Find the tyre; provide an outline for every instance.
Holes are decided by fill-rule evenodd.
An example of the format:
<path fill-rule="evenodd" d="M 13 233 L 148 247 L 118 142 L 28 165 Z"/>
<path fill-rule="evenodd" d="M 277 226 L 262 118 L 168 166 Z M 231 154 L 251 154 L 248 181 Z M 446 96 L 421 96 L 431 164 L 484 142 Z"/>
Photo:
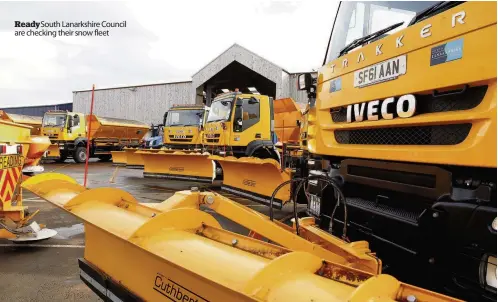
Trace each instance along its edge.
<path fill-rule="evenodd" d="M 86 160 L 86 149 L 84 146 L 80 146 L 76 148 L 74 152 L 73 158 L 76 163 L 84 163 Z"/>
<path fill-rule="evenodd" d="M 100 159 L 98 160 L 105 162 L 110 161 L 112 157 L 112 155 L 101 155 L 97 157 Z"/>

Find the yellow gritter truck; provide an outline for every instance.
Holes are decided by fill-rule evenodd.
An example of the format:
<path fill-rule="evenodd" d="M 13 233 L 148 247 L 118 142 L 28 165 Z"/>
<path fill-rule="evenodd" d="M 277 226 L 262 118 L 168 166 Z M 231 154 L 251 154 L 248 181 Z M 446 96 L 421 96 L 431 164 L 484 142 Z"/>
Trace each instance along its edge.
<path fill-rule="evenodd" d="M 48 229 L 32 220 L 38 211 L 28 213 L 28 207 L 23 205 L 21 183 L 25 177 L 23 171 L 28 167 L 36 169 L 30 169 L 29 172 L 36 171 L 43 171 L 43 169 L 37 169 L 40 159 L 50 144 L 49 138 L 31 136 L 32 127 L 26 125 L 15 123 L 0 112 L 0 239 L 7 239 L 16 242 L 31 242 L 46 239 L 52 237 L 58 233 L 54 230 Z"/>
<path fill-rule="evenodd" d="M 90 157 L 97 157 L 102 160 L 106 161 L 111 159 L 111 151 L 120 150 L 124 147 L 131 147 L 138 146 L 150 127 L 146 124 L 141 122 L 130 120 L 87 115 L 80 113 L 61 111 L 49 111 L 44 114 L 42 128 L 42 135 L 49 137 L 52 143 L 48 150 L 47 158 L 52 158 L 64 162 L 68 157 L 72 157 L 78 164 L 86 161 L 86 146 L 88 139 L 89 123 L 92 123 L 90 136 L 91 140 L 90 151 Z"/>
<path fill-rule="evenodd" d="M 384 262 L 386 271 L 406 281 L 443 291 L 470 301 L 496 301 L 497 204 L 496 185 L 496 69 L 497 59 L 496 2 L 341 2 L 337 14 L 324 63 L 315 81 L 308 73 L 299 77 L 300 87 L 309 91 L 311 108 L 302 136 L 310 153 L 309 164 L 310 174 L 333 178 L 346 198 L 337 202 L 337 192 L 320 184 L 316 179 L 309 181 L 308 212 L 316 217 L 322 229 L 339 234 L 347 227 L 347 237 L 352 240 L 367 240 Z"/>
<path fill-rule="evenodd" d="M 169 149 L 192 150 L 202 148 L 202 132 L 204 123 L 209 113 L 209 107 L 202 105 L 173 105 L 164 115 L 163 126 L 164 124 L 164 130 L 163 147 Z"/>

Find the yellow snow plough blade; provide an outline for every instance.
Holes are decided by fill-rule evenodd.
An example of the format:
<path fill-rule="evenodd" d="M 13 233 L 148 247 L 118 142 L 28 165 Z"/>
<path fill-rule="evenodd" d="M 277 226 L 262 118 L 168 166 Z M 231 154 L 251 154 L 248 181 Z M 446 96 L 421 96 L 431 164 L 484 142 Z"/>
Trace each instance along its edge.
<path fill-rule="evenodd" d="M 270 204 L 270 200 L 273 193 L 278 186 L 291 178 L 291 173 L 290 168 L 282 171 L 278 162 L 273 159 L 262 159 L 251 157 L 236 158 L 231 156 L 226 157 L 216 156 L 210 156 L 209 158 L 218 162 L 221 166 L 223 170 L 223 179 L 222 190 L 268 205 Z M 275 194 L 273 202 L 273 207 L 280 208 L 290 199 L 290 184 L 286 184 Z"/>
<path fill-rule="evenodd" d="M 74 181 L 49 173 L 33 177 L 24 183 L 23 187 L 83 220 L 85 224 L 85 236 L 86 244 L 84 258 L 79 260 L 80 278 L 95 292 L 107 300 L 122 301 L 359 301 L 459 301 L 452 298 L 403 283 L 388 275 L 373 273 L 355 267 L 369 268 L 368 263 L 380 266 L 363 242 L 346 244 L 335 238 L 339 244 L 330 246 L 330 235 L 325 235 L 319 245 L 305 239 L 271 221 L 263 215 L 212 192 L 181 191 L 160 204 L 140 204 L 127 192 L 114 188 L 85 189 Z M 199 209 L 201 204 L 261 234 L 279 245 L 268 243 L 224 230 L 213 216 Z"/>
<path fill-rule="evenodd" d="M 127 162 L 126 152 L 124 151 L 111 151 L 113 166 L 126 166 Z"/>
<path fill-rule="evenodd" d="M 137 151 L 142 156 L 144 163 L 144 177 L 173 179 L 178 180 L 187 180 L 211 183 L 213 179 L 214 171 L 213 162 L 209 158 L 209 154 L 202 154 L 197 152 L 173 151 L 161 152 Z"/>
<path fill-rule="evenodd" d="M 135 153 L 140 150 L 136 148 L 124 148 L 124 150 L 126 158 L 126 167 L 128 168 L 143 169 L 144 167 L 144 163 L 142 157 L 140 153 Z"/>

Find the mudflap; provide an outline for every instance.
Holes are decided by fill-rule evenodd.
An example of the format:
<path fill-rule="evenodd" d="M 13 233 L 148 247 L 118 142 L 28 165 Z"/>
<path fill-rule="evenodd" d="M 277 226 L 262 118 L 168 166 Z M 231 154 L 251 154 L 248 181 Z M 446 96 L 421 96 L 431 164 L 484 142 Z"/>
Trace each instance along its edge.
<path fill-rule="evenodd" d="M 283 183 L 291 179 L 291 173 L 289 169 L 282 171 L 279 163 L 273 159 L 263 159 L 251 157 L 236 158 L 231 156 L 225 157 L 215 156 L 208 157 L 220 164 L 223 170 L 223 179 L 222 190 L 230 193 L 250 199 L 263 204 L 269 205 L 271 197 L 276 188 Z M 273 201 L 273 207 L 279 209 L 290 199 L 291 189 L 291 185 L 287 184 L 280 188 L 276 194 Z"/>
<path fill-rule="evenodd" d="M 61 154 L 60 153 L 59 145 L 57 144 L 50 144 L 50 145 L 47 150 L 47 152 L 45 158 L 48 159 L 56 159 L 60 158 Z"/>
<path fill-rule="evenodd" d="M 111 151 L 113 166 L 126 166 L 127 160 L 126 152 L 124 151 Z"/>
<path fill-rule="evenodd" d="M 144 301 L 129 291 L 118 282 L 115 281 L 100 270 L 96 268 L 83 258 L 79 258 L 78 263 L 80 271 L 80 279 L 95 293 L 104 301 L 114 302 L 121 301 L 125 302 L 130 301 Z"/>
<path fill-rule="evenodd" d="M 196 152 L 191 152 L 189 153 L 180 151 L 168 152 L 161 151 L 157 152 L 141 151 L 136 152 L 141 154 L 144 162 L 144 177 L 195 181 L 199 182 L 212 183 L 214 175 L 214 165 L 208 154 L 203 154 Z"/>
<path fill-rule="evenodd" d="M 144 163 L 142 157 L 143 156 L 139 153 L 135 153 L 140 150 L 136 148 L 124 148 L 124 150 L 126 158 L 126 168 L 141 169 L 145 168 L 144 167 Z"/>

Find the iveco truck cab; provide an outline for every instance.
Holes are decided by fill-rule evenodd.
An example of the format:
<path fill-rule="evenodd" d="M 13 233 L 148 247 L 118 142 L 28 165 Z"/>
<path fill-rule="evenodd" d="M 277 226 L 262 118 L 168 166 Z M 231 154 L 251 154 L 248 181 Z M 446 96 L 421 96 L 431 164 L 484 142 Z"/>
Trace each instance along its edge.
<path fill-rule="evenodd" d="M 214 99 L 211 105 L 211 110 L 206 121 L 203 142 L 205 149 L 212 154 L 219 155 L 229 155 L 237 157 L 247 156 L 251 157 L 279 159 L 279 155 L 274 146 L 274 125 L 273 98 L 268 96 L 257 94 L 244 94 L 240 92 L 230 92 L 218 96 Z"/>
<path fill-rule="evenodd" d="M 185 150 L 202 149 L 202 132 L 204 123 L 210 108 L 203 105 L 174 105 L 164 114 L 164 147 L 168 149 L 176 149 Z"/>
<path fill-rule="evenodd" d="M 496 301 L 497 206 L 496 175 L 496 120 L 497 2 L 367 1 L 340 2 L 323 67 L 319 70 L 316 86 L 308 73 L 300 76 L 300 84 L 317 100 L 314 108 L 310 110 L 305 137 L 308 150 L 312 156 L 309 161 L 312 171 L 331 178 L 341 188 L 342 196 L 330 186 L 325 189 L 317 180 L 309 183 L 309 213 L 314 215 L 322 228 L 353 240 L 367 240 L 385 265 L 384 272 L 396 275 L 402 280 L 433 288 L 470 301 Z"/>

